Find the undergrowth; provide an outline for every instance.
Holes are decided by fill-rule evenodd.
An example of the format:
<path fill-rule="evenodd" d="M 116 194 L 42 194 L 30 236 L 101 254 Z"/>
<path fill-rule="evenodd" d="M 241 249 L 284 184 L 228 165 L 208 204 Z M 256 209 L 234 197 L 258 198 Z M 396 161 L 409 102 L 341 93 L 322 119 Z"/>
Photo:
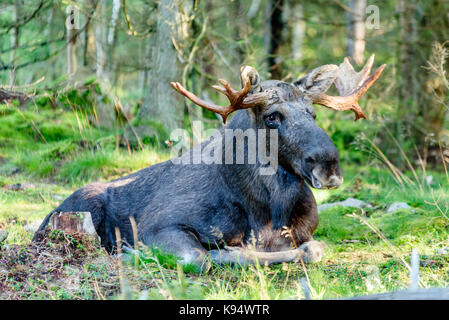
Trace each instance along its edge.
<path fill-rule="evenodd" d="M 234 267 L 214 265 L 208 273 L 202 273 L 190 266 L 180 267 L 176 258 L 141 246 L 138 262 L 131 253 L 122 263 L 105 255 L 99 260 L 82 260 L 75 271 L 69 260 L 59 264 L 65 278 L 76 274 L 77 283 L 60 281 L 57 285 L 36 273 L 31 274 L 25 269 L 1 271 L 3 285 L 8 285 L 8 298 L 59 299 L 116 299 L 120 298 L 157 299 L 304 299 L 304 283 L 314 299 L 338 298 L 403 289 L 407 287 L 410 279 L 407 265 L 412 248 L 417 248 L 421 259 L 421 286 L 449 286 L 449 180 L 444 172 L 418 169 L 401 173 L 399 181 L 396 172 L 378 157 L 365 158 L 349 138 L 355 128 L 349 127 L 347 133 L 341 133 L 335 138 L 339 149 L 345 148 L 341 161 L 345 182 L 338 190 L 314 191 L 318 204 L 344 200 L 351 197 L 370 203 L 370 207 L 364 209 L 333 207 L 319 214 L 319 225 L 314 238 L 326 244 L 325 256 L 320 263 L 305 266 L 295 263 L 267 266 Z M 169 158 L 167 152 L 157 151 L 155 147 L 130 145 L 123 137 L 124 125 L 108 129 L 92 125 L 88 113 L 68 107 L 56 110 L 33 103 L 30 108 L 0 105 L 0 229 L 7 229 L 9 234 L 1 250 L 2 254 L 9 250 L 19 254 L 20 250 L 28 250 L 35 226 L 42 218 L 77 188 L 89 182 L 114 179 Z M 388 214 L 387 209 L 393 202 L 406 202 L 411 208 Z M 23 189 L 13 190 L 6 186 L 19 183 L 24 185 Z M 2 255 L 0 265 L 6 261 Z"/>

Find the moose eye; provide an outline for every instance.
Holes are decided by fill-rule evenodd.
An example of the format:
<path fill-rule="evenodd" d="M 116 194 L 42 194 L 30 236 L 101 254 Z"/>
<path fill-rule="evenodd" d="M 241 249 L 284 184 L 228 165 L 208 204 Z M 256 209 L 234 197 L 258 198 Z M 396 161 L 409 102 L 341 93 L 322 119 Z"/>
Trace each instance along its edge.
<path fill-rule="evenodd" d="M 277 112 L 275 112 L 270 114 L 265 117 L 265 123 L 269 128 L 273 128 L 274 129 L 279 127 L 281 123 L 281 115 Z"/>

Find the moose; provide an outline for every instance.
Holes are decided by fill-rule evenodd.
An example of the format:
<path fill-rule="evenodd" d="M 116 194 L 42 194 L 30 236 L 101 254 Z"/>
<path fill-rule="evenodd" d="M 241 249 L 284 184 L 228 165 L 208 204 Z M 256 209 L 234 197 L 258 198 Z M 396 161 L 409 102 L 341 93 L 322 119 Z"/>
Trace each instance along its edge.
<path fill-rule="evenodd" d="M 313 104 L 318 104 L 338 111 L 351 110 L 355 113 L 355 120 L 366 117 L 357 101 L 378 78 L 384 69 L 383 64 L 370 76 L 374 58 L 373 54 L 359 73 L 355 71 L 347 58 L 339 65 L 326 65 L 316 68 L 294 83 L 275 80 L 262 81 L 257 71 L 251 67 L 241 67 L 240 74 L 242 90 L 234 90 L 226 80 L 218 80 L 224 87 L 214 86 L 216 90 L 226 95 L 230 102 L 229 106 L 220 106 L 204 100 L 189 92 L 179 83 L 171 82 L 173 88 L 199 106 L 221 115 L 224 123 L 232 112 L 236 112 L 227 125 L 218 131 L 235 130 L 235 139 L 244 138 L 246 130 L 266 130 L 267 137 L 276 132 L 277 140 L 267 139 L 266 144 L 277 143 L 278 166 L 273 174 L 260 174 L 260 168 L 268 164 L 259 162 L 180 164 L 167 160 L 110 182 L 92 183 L 74 192 L 45 218 L 35 235 L 34 240 L 46 227 L 52 214 L 59 212 L 90 211 L 94 226 L 106 250 L 113 253 L 117 248 L 116 227 L 123 242 L 134 246 L 132 216 L 137 226 L 138 241 L 179 257 L 181 263 L 192 264 L 208 270 L 212 261 L 219 264 L 271 264 L 303 260 L 306 264 L 320 261 L 324 251 L 322 243 L 312 239 L 318 224 L 317 205 L 310 188 L 325 189 L 337 188 L 344 182 L 339 165 L 338 151 L 327 134 L 315 122 L 316 115 Z M 209 139 L 194 147 L 180 157 L 192 157 L 196 147 L 206 148 L 218 140 Z M 333 83 L 340 95 L 334 96 L 325 94 Z M 249 154 L 247 143 L 243 148 L 247 159 Z"/>

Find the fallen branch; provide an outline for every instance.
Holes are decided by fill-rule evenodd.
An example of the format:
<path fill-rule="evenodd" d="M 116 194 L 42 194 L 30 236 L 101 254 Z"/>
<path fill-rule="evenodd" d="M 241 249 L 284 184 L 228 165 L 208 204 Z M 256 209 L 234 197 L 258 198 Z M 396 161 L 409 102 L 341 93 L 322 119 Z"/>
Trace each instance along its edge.
<path fill-rule="evenodd" d="M 9 91 L 2 89 L 0 89 L 0 104 L 10 102 L 13 100 L 19 100 L 20 104 L 23 104 L 31 98 L 32 97 L 24 93 Z"/>
<path fill-rule="evenodd" d="M 413 248 L 411 256 L 410 279 L 410 284 L 408 289 L 404 290 L 371 295 L 360 296 L 352 297 L 347 300 L 449 300 L 449 287 L 441 288 L 419 288 L 419 256 L 417 251 Z"/>
<path fill-rule="evenodd" d="M 449 300 L 449 288 L 430 288 L 428 289 L 419 289 L 414 291 L 409 289 L 400 291 L 389 292 L 380 294 L 361 296 L 353 297 L 348 300 Z"/>

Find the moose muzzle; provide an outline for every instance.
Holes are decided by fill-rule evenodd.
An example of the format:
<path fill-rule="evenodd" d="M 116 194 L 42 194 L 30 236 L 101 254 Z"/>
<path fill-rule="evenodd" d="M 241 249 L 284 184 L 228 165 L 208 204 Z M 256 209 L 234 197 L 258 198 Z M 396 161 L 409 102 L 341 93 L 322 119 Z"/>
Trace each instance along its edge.
<path fill-rule="evenodd" d="M 341 186 L 343 182 L 343 178 L 341 174 L 338 157 L 338 153 L 334 145 L 329 141 L 325 148 L 316 149 L 310 152 L 304 157 L 301 170 L 301 174 L 309 185 L 317 189 L 335 189 Z"/>

